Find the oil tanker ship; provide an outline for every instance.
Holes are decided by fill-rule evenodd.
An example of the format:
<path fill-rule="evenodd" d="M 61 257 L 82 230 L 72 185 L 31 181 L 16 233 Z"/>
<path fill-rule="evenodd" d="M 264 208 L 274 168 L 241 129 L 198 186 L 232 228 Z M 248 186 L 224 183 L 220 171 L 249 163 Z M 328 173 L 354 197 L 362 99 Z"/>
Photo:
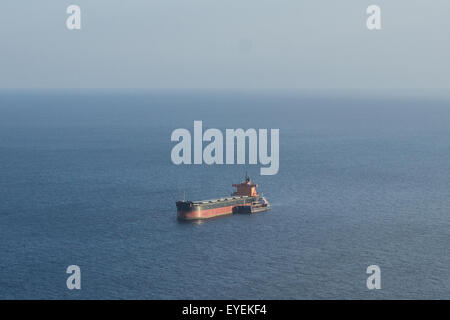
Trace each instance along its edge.
<path fill-rule="evenodd" d="M 246 173 L 244 182 L 231 185 L 237 189 L 230 197 L 206 200 L 198 201 L 180 201 L 176 202 L 178 218 L 182 220 L 194 220 L 205 219 L 236 213 L 255 213 L 270 210 L 270 205 L 266 198 L 258 193 L 255 189 L 259 186 L 251 182 Z"/>

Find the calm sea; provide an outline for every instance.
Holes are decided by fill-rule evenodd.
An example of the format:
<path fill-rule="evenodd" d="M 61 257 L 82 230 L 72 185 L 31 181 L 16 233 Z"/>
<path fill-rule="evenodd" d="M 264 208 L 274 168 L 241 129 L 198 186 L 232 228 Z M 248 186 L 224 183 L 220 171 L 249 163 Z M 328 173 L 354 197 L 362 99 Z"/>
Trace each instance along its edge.
<path fill-rule="evenodd" d="M 290 94 L 197 93 L 31 92 L 0 93 L 0 298 L 91 299 L 309 299 L 450 298 L 450 104 L 444 101 L 359 98 L 304 97 Z M 171 132 L 178 127 L 193 130 L 193 120 L 203 120 L 203 128 L 280 128 L 280 170 L 276 176 L 260 176 L 258 165 L 208 166 L 176 166 L 171 163 Z M 175 202 L 184 196 L 194 200 L 230 195 L 233 183 L 240 182 L 246 170 L 272 204 L 272 211 L 253 215 L 235 215 L 198 223 L 177 222 Z M 381 290 L 368 290 L 366 268 L 373 263 L 381 267 Z M 68 290 L 66 268 L 73 263 L 81 268 L 81 290 Z"/>

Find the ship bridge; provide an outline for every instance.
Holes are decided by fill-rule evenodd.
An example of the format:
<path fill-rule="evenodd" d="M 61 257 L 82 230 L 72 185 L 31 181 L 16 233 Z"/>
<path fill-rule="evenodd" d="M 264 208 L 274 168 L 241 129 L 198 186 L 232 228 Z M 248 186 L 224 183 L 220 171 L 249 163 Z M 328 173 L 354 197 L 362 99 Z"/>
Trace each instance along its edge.
<path fill-rule="evenodd" d="M 257 193 L 256 189 L 259 185 L 252 183 L 250 179 L 246 173 L 245 177 L 245 181 L 239 184 L 232 184 L 233 187 L 236 187 L 237 191 L 233 193 L 233 195 L 238 196 L 258 196 L 258 191 Z"/>

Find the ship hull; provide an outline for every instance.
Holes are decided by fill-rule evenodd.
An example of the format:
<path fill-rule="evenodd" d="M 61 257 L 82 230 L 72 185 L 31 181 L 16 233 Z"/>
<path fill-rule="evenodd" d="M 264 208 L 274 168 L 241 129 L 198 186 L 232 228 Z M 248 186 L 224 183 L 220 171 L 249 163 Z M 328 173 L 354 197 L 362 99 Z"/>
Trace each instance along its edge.
<path fill-rule="evenodd" d="M 252 202 L 257 200 L 259 197 L 234 197 L 230 199 L 207 200 L 198 202 L 189 202 L 181 201 L 177 202 L 177 215 L 179 219 L 184 220 L 197 220 L 206 219 L 233 214 L 235 207 L 240 206 L 251 206 Z"/>
<path fill-rule="evenodd" d="M 228 215 L 233 213 L 233 206 L 229 206 L 227 207 L 212 209 L 201 210 L 201 209 L 197 210 L 187 211 L 178 211 L 178 218 L 182 220 L 192 220 L 207 219 L 220 216 Z"/>
<path fill-rule="evenodd" d="M 268 211 L 272 208 L 268 205 L 264 206 L 238 206 L 234 208 L 234 213 L 243 214 L 251 214 Z"/>

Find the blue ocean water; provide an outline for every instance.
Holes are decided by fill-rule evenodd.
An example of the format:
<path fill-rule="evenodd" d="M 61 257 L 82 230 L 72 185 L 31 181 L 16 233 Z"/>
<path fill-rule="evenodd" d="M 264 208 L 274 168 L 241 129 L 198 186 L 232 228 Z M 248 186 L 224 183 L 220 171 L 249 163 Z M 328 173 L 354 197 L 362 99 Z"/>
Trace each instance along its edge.
<path fill-rule="evenodd" d="M 301 96 L 289 94 L 202 93 L 61 92 L 4 92 L 0 94 L 0 298 L 5 299 L 290 299 L 371 299 L 450 298 L 450 104 L 444 101 Z M 170 160 L 171 132 L 178 127 L 193 130 L 193 120 L 203 120 L 204 128 L 280 128 L 280 170 L 276 176 L 260 176 L 258 165 L 209 166 L 204 165 L 174 166 Z M 232 190 L 231 184 L 240 182 L 246 169 L 272 204 L 272 211 L 253 215 L 235 215 L 198 223 L 181 223 L 176 218 L 175 201 L 182 199 L 184 190 L 190 200 L 228 195 Z M 66 268 L 73 263 L 81 268 L 82 290 L 68 290 Z M 366 268 L 373 263 L 381 267 L 381 290 L 368 290 Z"/>

